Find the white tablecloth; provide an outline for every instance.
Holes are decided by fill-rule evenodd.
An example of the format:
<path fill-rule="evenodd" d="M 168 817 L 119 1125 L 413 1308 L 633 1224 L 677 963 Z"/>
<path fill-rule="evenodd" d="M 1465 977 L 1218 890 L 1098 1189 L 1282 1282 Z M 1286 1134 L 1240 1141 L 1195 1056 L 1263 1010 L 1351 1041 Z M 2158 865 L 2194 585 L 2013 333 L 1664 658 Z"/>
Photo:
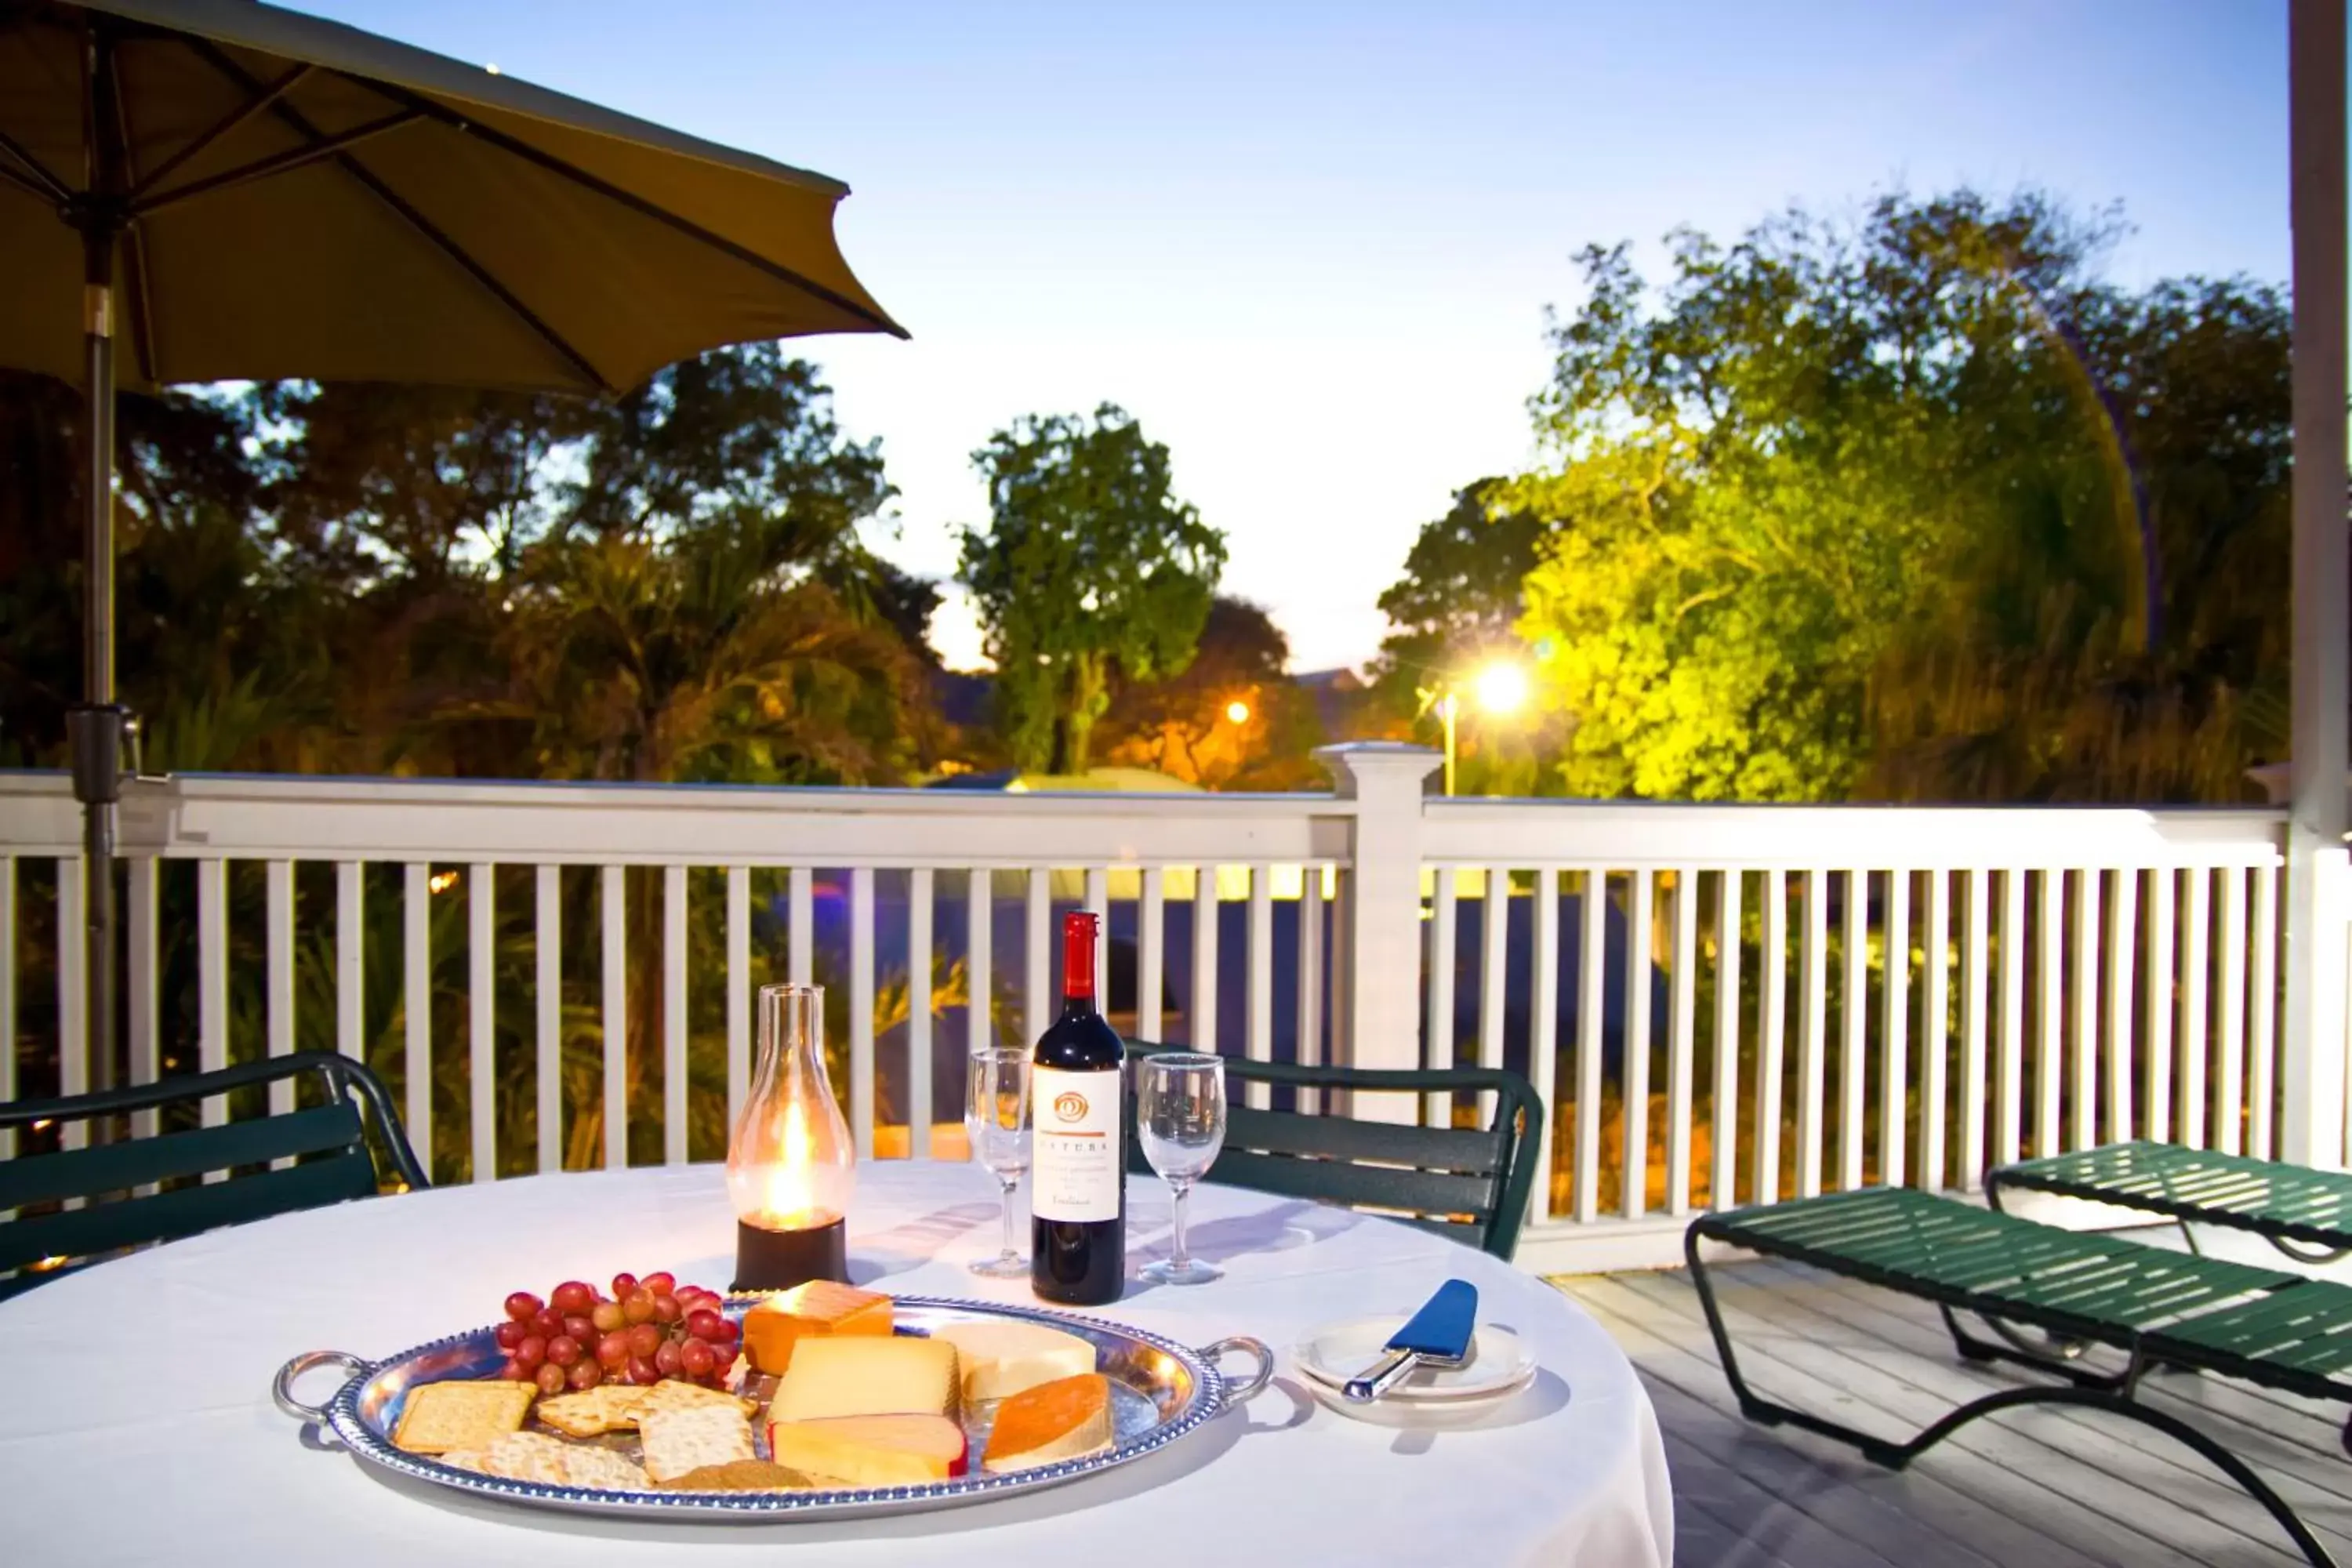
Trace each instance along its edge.
<path fill-rule="evenodd" d="M 651 1525 L 555 1516 L 384 1475 L 312 1436 L 271 1404 L 269 1380 L 294 1352 L 329 1347 L 375 1358 L 498 1317 L 506 1292 L 667 1268 L 686 1280 L 724 1289 L 732 1268 L 733 1223 L 716 1166 L 536 1177 L 379 1199 L 224 1230 L 96 1267 L 0 1304 L 0 1510 L 11 1561 L 65 1563 L 320 1563 L 337 1568 L 643 1564 L 650 1561 L 920 1565 L 1116 1562 L 1128 1565 L 1561 1563 L 1661 1568 L 1673 1557 L 1666 1460 L 1652 1408 L 1623 1354 L 1571 1301 L 1540 1281 L 1453 1242 L 1368 1216 L 1211 1185 L 1193 1198 L 1194 1250 L 1224 1267 L 1225 1279 L 1190 1289 L 1131 1286 L 1104 1314 L 1194 1344 L 1246 1332 L 1282 1352 L 1273 1385 L 1181 1444 L 1118 1471 L 1032 1497 L 887 1521 L 777 1525 Z M 1360 1313 L 1411 1310 L 1448 1274 L 1477 1284 L 1483 1321 L 1508 1325 L 1531 1343 L 1542 1373 L 1493 1426 L 1430 1434 L 1373 1426 L 1328 1411 L 1300 1388 L 1288 1349 L 1311 1324 Z M 997 1243 L 993 1180 L 974 1166 L 887 1161 L 862 1167 L 849 1240 L 855 1278 L 896 1292 L 1030 1301 L 1024 1283 L 979 1279 L 962 1267 Z M 1170 1218 L 1165 1190 L 1131 1182 L 1130 1265 L 1164 1251 Z M 318 1373 L 297 1392 L 322 1401 L 336 1374 Z"/>

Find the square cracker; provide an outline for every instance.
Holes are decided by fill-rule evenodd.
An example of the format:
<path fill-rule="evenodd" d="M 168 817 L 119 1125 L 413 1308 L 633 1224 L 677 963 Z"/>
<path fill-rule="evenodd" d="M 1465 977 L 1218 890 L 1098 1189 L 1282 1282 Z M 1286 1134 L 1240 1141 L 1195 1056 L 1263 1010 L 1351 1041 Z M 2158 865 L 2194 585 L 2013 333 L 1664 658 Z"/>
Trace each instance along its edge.
<path fill-rule="evenodd" d="M 519 1431 L 498 1437 L 482 1454 L 479 1468 L 488 1474 L 504 1479 L 553 1485 L 569 1484 L 567 1463 L 571 1445 L 559 1438 L 535 1432 Z"/>
<path fill-rule="evenodd" d="M 749 1423 L 740 1409 L 709 1405 L 686 1409 L 654 1410 L 646 1414 L 640 1425 L 646 1475 L 657 1485 L 669 1485 L 693 1470 L 755 1458 Z"/>
<path fill-rule="evenodd" d="M 585 1444 L 568 1444 L 565 1458 L 566 1483 L 572 1486 L 611 1490 L 646 1490 L 650 1484 L 645 1468 L 628 1457 L 607 1447 Z"/>
<path fill-rule="evenodd" d="M 536 1413 L 539 1420 L 560 1432 L 573 1437 L 589 1437 L 635 1426 L 635 1418 L 625 1414 L 632 1404 L 648 1391 L 639 1387 L 608 1383 L 585 1390 L 541 1400 Z"/>
<path fill-rule="evenodd" d="M 424 1384 L 410 1390 L 393 1436 L 394 1445 L 409 1453 L 430 1454 L 486 1448 L 497 1436 L 520 1430 L 538 1390 L 530 1384 L 506 1380 L 459 1381 Z"/>
<path fill-rule="evenodd" d="M 624 1416 L 628 1423 L 642 1426 L 644 1416 L 651 1412 L 701 1408 L 730 1408 L 747 1418 L 756 1413 L 758 1402 L 685 1381 L 670 1379 L 632 1391 L 635 1396 L 625 1406 Z"/>

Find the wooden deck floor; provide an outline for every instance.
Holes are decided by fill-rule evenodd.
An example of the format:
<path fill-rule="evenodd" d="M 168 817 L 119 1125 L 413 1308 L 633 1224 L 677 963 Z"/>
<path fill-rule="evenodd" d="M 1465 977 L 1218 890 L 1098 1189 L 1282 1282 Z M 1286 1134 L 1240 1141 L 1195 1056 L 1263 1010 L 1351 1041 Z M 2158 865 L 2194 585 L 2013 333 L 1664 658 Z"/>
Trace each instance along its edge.
<path fill-rule="evenodd" d="M 1568 1277 L 1556 1281 L 1612 1331 L 1637 1365 L 1654 1400 L 1674 1474 L 1680 1563 L 1798 1568 L 2083 1568 L 2086 1565 L 2293 1564 L 2304 1562 L 2265 1512 L 2187 1449 L 2144 1425 L 2048 1406 L 2009 1413 L 1972 1425 L 1898 1475 L 1864 1463 L 1851 1448 L 1804 1433 L 1755 1426 L 1738 1416 L 1685 1273 Z M 1744 1371 L 1760 1394 L 1893 1437 L 1906 1436 L 1958 1403 L 2024 1378 L 2022 1372 L 1962 1364 L 1932 1306 L 1793 1265 L 1754 1260 L 1712 1270 Z M 2222 1379 L 2158 1373 L 2145 1385 L 2150 1401 L 2198 1425 L 2254 1467 L 2346 1563 L 2352 1563 L 2352 1465 L 2337 1444 L 2344 1411 Z"/>

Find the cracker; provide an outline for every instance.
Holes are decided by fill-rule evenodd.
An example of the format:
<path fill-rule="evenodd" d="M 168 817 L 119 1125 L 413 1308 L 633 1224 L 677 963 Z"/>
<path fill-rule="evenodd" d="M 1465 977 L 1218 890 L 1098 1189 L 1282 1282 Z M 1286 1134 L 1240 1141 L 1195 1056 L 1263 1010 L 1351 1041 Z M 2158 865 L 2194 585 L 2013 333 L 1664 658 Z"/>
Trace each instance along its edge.
<path fill-rule="evenodd" d="M 646 1490 L 651 1483 L 643 1467 L 626 1456 L 610 1448 L 593 1445 L 570 1444 L 564 1459 L 567 1484 L 576 1487 L 614 1490 Z"/>
<path fill-rule="evenodd" d="M 499 1436 L 520 1429 L 538 1391 L 530 1384 L 507 1380 L 432 1382 L 410 1389 L 393 1438 L 395 1447 L 411 1453 L 432 1454 L 486 1448 Z"/>
<path fill-rule="evenodd" d="M 572 1437 L 592 1437 L 635 1426 L 634 1419 L 624 1415 L 631 1404 L 647 1391 L 625 1384 L 602 1384 L 593 1388 L 541 1400 L 536 1414 L 540 1421 Z"/>
<path fill-rule="evenodd" d="M 498 1437 L 484 1452 L 480 1468 L 488 1474 L 504 1479 L 551 1485 L 568 1485 L 567 1463 L 571 1446 L 559 1438 L 534 1432 L 518 1431 Z"/>
<path fill-rule="evenodd" d="M 657 1485 L 668 1485 L 693 1469 L 755 1458 L 749 1423 L 740 1409 L 708 1405 L 695 1408 L 650 1410 L 639 1424 L 647 1476 Z"/>
<path fill-rule="evenodd" d="M 812 1488 L 815 1483 L 802 1472 L 766 1460 L 751 1458 L 699 1467 L 664 1484 L 670 1489 L 706 1491 L 777 1490 Z"/>
<path fill-rule="evenodd" d="M 646 1413 L 701 1408 L 728 1408 L 747 1418 L 757 1412 L 757 1402 L 681 1380 L 668 1379 L 634 1391 L 637 1396 L 628 1403 L 623 1415 L 630 1423 L 641 1426 Z"/>

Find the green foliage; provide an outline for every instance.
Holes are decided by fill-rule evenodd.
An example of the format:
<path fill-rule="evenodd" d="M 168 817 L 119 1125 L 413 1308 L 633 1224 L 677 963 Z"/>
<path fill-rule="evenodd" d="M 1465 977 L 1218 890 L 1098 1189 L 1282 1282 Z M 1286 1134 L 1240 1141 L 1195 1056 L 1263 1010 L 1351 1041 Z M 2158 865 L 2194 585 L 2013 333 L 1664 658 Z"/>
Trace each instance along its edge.
<path fill-rule="evenodd" d="M 1065 774 L 1087 770 L 1092 728 L 1108 706 L 1114 672 L 1143 681 L 1181 672 L 1193 655 L 1226 554 L 1223 536 L 1171 494 L 1168 448 L 1147 438 L 1132 416 L 1107 403 L 1088 420 L 1072 416 L 1028 416 L 998 432 L 972 458 L 988 480 L 992 517 L 988 530 L 962 530 L 960 570 L 987 630 L 987 651 L 998 668 L 998 698 L 1017 766 Z"/>
<path fill-rule="evenodd" d="M 2284 658 L 2284 311 L 2274 292 L 2241 282 L 2169 284 L 2134 297 L 2095 281 L 2092 265 L 2115 231 L 2029 195 L 1999 205 L 1965 192 L 1928 201 L 1884 197 L 1852 228 L 1790 213 L 1758 226 L 1727 248 L 1691 233 L 1673 237 L 1668 280 L 1654 291 L 1620 247 L 1583 253 L 1584 303 L 1553 326 L 1554 375 L 1532 405 L 1546 465 L 1474 498 L 1490 519 L 1517 511 L 1542 520 L 1517 630 L 1538 654 L 1546 706 L 1571 726 L 1555 766 L 1570 794 L 1697 798 L 2229 799 L 2272 737 Z M 1431 540 L 1424 581 L 1391 593 L 1407 614 L 1458 570 Z"/>
<path fill-rule="evenodd" d="M 1288 641 L 1261 606 L 1220 594 L 1212 601 L 1194 657 L 1181 671 L 1155 680 L 1121 679 L 1098 728 L 1097 748 L 1109 763 L 1153 770 L 1211 789 L 1277 790 L 1323 787 L 1324 777 L 1311 752 L 1325 738 L 1312 697 L 1287 676 Z M 1237 702 L 1246 716 L 1236 721 L 1231 714 Z"/>

